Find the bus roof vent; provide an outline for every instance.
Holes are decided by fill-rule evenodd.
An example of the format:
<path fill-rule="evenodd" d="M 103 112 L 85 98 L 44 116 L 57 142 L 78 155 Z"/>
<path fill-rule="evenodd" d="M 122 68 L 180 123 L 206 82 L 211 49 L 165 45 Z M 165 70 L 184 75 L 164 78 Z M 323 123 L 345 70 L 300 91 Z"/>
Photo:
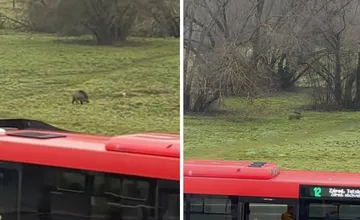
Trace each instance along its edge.
<path fill-rule="evenodd" d="M 107 151 L 140 154 L 145 154 L 149 155 L 169 157 L 180 158 L 180 137 L 177 135 L 153 134 L 148 134 L 140 134 L 121 136 L 113 137 L 106 143 L 105 147 Z"/>
<path fill-rule="evenodd" d="M 254 162 L 249 165 L 247 166 L 250 167 L 255 167 L 259 168 L 264 166 L 266 163 L 267 162 Z"/>
<path fill-rule="evenodd" d="M 8 133 L 5 135 L 10 136 L 26 138 L 45 139 L 59 138 L 66 137 L 66 135 L 56 134 L 45 133 L 39 132 L 28 132 L 20 131 L 22 132 Z"/>
<path fill-rule="evenodd" d="M 280 171 L 276 164 L 277 163 L 253 162 L 229 161 L 218 161 L 201 160 L 197 161 L 186 161 L 184 164 L 184 176 L 200 177 L 219 178 L 225 178 L 248 179 L 270 179 L 278 175 Z"/>
<path fill-rule="evenodd" d="M 41 130 L 46 131 L 65 132 L 70 133 L 70 132 L 53 126 L 40 121 L 33 120 L 27 119 L 18 119 L 14 118 L 16 119 L 0 119 L 0 128 L 2 128 L 8 130 L 12 129 L 25 130 Z"/>

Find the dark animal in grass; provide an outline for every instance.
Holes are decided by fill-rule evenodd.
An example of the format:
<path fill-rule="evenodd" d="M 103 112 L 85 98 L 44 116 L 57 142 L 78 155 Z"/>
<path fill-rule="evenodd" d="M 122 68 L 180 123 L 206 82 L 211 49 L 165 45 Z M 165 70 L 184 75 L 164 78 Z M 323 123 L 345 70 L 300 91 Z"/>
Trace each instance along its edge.
<path fill-rule="evenodd" d="M 289 120 L 298 120 L 302 118 L 302 116 L 300 112 L 296 112 L 296 111 L 292 113 L 289 115 Z"/>
<path fill-rule="evenodd" d="M 89 103 L 88 96 L 86 92 L 82 90 L 79 90 L 75 92 L 72 96 L 72 104 L 77 103 L 83 104 L 84 103 Z"/>

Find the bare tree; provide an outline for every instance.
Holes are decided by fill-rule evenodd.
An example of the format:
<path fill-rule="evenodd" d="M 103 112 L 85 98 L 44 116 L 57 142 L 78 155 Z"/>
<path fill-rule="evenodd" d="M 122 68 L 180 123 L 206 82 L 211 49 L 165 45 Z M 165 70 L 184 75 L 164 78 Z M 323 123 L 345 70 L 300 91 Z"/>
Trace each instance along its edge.
<path fill-rule="evenodd" d="M 279 36 L 287 37 L 285 33 L 281 33 L 280 28 L 286 24 L 283 17 L 290 17 L 288 9 L 279 12 L 281 16 L 272 16 L 273 3 L 269 3 L 262 0 L 252 1 L 242 0 L 241 2 L 230 0 L 213 1 L 209 0 L 204 1 L 188 0 L 185 12 L 186 22 L 184 47 L 187 54 L 184 58 L 193 62 L 185 61 L 185 65 L 194 65 L 193 72 L 196 68 L 196 83 L 193 82 L 194 78 L 188 67 L 184 67 L 186 79 L 185 93 L 186 103 L 194 101 L 193 107 L 188 107 L 187 111 L 205 111 L 211 103 L 217 100 L 223 95 L 253 96 L 267 91 L 276 87 L 277 82 L 274 78 L 278 77 L 275 64 L 284 54 L 285 48 L 276 48 L 275 42 Z"/>
<path fill-rule="evenodd" d="M 138 10 L 135 4 L 131 1 L 121 1 L 117 0 L 113 1 L 85 0 L 83 0 L 84 7 L 83 18 L 83 23 L 85 27 L 89 29 L 96 38 L 98 44 L 112 44 L 117 42 L 121 42 L 125 41 L 132 27 L 137 16 Z"/>
<path fill-rule="evenodd" d="M 253 1 L 247 0 L 233 1 L 235 0 L 206 1 L 188 0 L 185 12 L 186 22 L 184 47 L 186 52 L 184 66 L 186 79 L 185 83 L 186 111 L 205 111 L 210 102 L 214 101 L 223 95 L 231 95 L 252 97 L 266 92 L 293 87 L 300 79 L 305 78 L 318 87 L 320 92 L 330 93 L 325 100 L 330 105 L 339 106 L 336 108 L 358 108 L 360 97 L 360 71 L 358 59 L 359 25 L 358 1 L 352 0 L 333 1 L 329 0 L 320 1 L 314 0 L 277 0 L 271 1 L 257 0 Z M 314 96 L 314 104 L 319 97 Z"/>
<path fill-rule="evenodd" d="M 357 45 L 360 40 L 355 32 L 359 31 L 358 24 L 354 23 L 354 17 L 358 17 L 357 13 L 353 9 L 357 7 L 358 2 L 352 0 L 328 2 L 317 5 L 315 8 L 319 8 L 318 13 L 312 18 L 313 35 L 311 41 L 314 47 L 320 48 L 321 53 L 314 54 L 312 58 L 314 62 L 309 65 L 316 76 L 311 79 L 317 80 L 318 88 L 321 92 L 317 92 L 318 96 L 314 96 L 315 105 L 333 106 L 331 108 L 339 109 L 343 108 L 348 109 L 358 108 L 359 102 L 359 93 L 353 94 L 353 91 L 359 91 L 358 86 L 360 85 L 358 79 L 359 64 L 358 57 L 358 49 Z M 325 93 L 327 98 L 325 99 L 318 97 Z M 319 82 L 323 82 L 322 86 Z M 321 89 L 325 86 L 325 90 Z"/>
<path fill-rule="evenodd" d="M 166 30 L 168 36 L 179 37 L 179 2 L 174 0 L 147 0 L 143 1 L 119 0 L 80 0 L 76 1 L 60 0 L 29 0 L 25 14 L 25 18 L 23 23 L 26 23 L 28 28 L 33 31 L 56 33 L 83 34 L 92 34 L 97 43 L 110 45 L 124 42 L 129 35 L 134 32 L 134 27 L 143 21 L 140 20 L 145 18 L 143 14 L 152 16 L 146 20 L 152 20 L 159 24 L 161 28 Z"/>
<path fill-rule="evenodd" d="M 178 38 L 180 37 L 180 18 L 179 14 L 180 12 L 180 5 L 178 0 L 149 0 L 147 1 L 138 1 L 138 4 L 141 4 L 143 8 L 147 9 L 146 10 L 160 26 L 161 27 L 167 31 L 169 35 L 170 36 Z"/>

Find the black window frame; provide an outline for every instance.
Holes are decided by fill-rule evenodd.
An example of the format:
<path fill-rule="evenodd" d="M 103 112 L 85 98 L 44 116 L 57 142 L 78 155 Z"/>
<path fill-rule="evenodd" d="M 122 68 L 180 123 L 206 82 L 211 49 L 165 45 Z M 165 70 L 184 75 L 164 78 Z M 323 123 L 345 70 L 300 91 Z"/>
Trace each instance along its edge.
<path fill-rule="evenodd" d="M 156 188 L 157 180 L 158 179 L 148 178 L 144 178 L 136 176 L 125 175 L 121 175 L 109 173 L 97 173 L 93 176 L 98 176 L 98 174 L 102 175 L 104 179 L 105 190 L 101 191 L 103 192 L 98 192 L 98 194 L 103 196 L 108 195 L 118 197 L 124 199 L 138 200 L 139 201 L 146 202 L 146 200 L 151 199 L 149 194 L 150 194 L 151 188 Z M 146 198 L 139 198 L 131 197 L 127 195 L 122 195 L 122 192 L 112 192 L 107 189 L 106 188 L 111 181 L 112 180 L 110 179 L 115 180 L 115 179 L 120 181 L 120 187 L 119 191 L 123 191 L 123 181 L 126 180 L 142 182 L 146 182 L 148 185 L 147 194 Z"/>
<path fill-rule="evenodd" d="M 317 204 L 322 205 L 320 204 L 333 205 L 333 204 L 340 205 L 355 205 L 360 207 L 360 201 L 358 200 L 351 200 L 353 199 L 347 200 L 341 199 L 337 200 L 334 198 L 335 199 L 331 199 L 325 198 L 327 199 L 306 198 L 301 198 L 300 201 L 300 209 L 301 211 L 300 216 L 310 219 L 324 219 L 325 217 L 326 216 L 321 217 L 313 216 L 310 215 L 313 213 L 310 213 L 310 205 L 313 204 Z M 338 217 L 339 220 L 344 219 L 349 219 L 347 218 L 340 218 L 341 216 Z M 360 217 L 360 213 L 359 211 L 359 216 L 357 217 Z"/>
<path fill-rule="evenodd" d="M 232 220 L 241 220 L 245 218 L 244 207 L 252 203 L 259 204 L 281 204 L 285 205 L 289 204 L 294 205 L 296 216 L 298 216 L 299 200 L 294 198 L 289 198 L 257 197 L 246 196 L 226 195 L 203 194 L 202 194 L 184 194 L 184 216 L 185 220 L 190 220 L 192 214 L 205 214 L 227 216 L 232 217 Z M 236 197 L 237 200 L 236 209 L 235 213 L 221 213 L 223 214 L 191 211 L 191 197 L 195 197 L 221 196 L 228 197 L 233 197 L 234 202 Z M 203 212 L 204 210 L 204 200 L 203 202 Z"/>
<path fill-rule="evenodd" d="M 220 195 L 216 195 L 194 194 L 188 194 L 189 196 L 187 197 L 190 201 L 189 211 L 192 213 L 197 214 L 204 214 L 223 215 L 231 215 L 231 206 L 232 204 L 231 197 L 238 198 L 235 196 Z M 224 203 L 225 210 L 227 210 L 228 205 L 226 204 L 230 204 L 230 206 L 228 212 L 210 212 L 206 210 L 206 200 L 209 199 L 226 199 L 226 201 L 230 203 Z M 202 199 L 202 211 L 192 211 L 191 208 L 191 198 L 193 197 L 201 197 L 198 199 Z M 237 203 L 238 205 L 238 202 Z"/>
<path fill-rule="evenodd" d="M 43 166 L 44 172 L 45 177 L 47 181 L 49 181 L 47 184 L 51 185 L 51 190 L 54 191 L 70 193 L 86 194 L 87 175 L 87 172 L 80 170 L 68 168 L 54 167 L 47 166 Z M 82 190 L 78 190 L 62 187 L 62 182 L 64 175 L 65 174 L 69 174 L 69 173 L 78 175 L 79 174 L 83 175 L 84 181 L 82 185 L 83 189 Z M 56 179 L 51 179 L 54 178 Z"/>
<path fill-rule="evenodd" d="M 122 181 L 126 180 L 135 181 L 136 187 L 135 188 L 139 186 L 137 181 L 148 183 L 147 197 L 139 200 L 134 197 L 127 197 L 126 199 L 135 200 L 134 204 L 137 206 L 137 202 L 141 201 L 146 206 L 152 206 L 155 211 L 149 211 L 150 215 L 149 219 L 161 219 L 160 212 L 160 207 L 158 203 L 159 191 L 159 184 L 163 181 L 171 183 L 175 190 L 170 191 L 169 193 L 179 192 L 180 196 L 180 182 L 172 180 L 160 179 L 144 177 L 102 172 L 94 171 L 51 166 L 47 166 L 35 164 L 12 162 L 0 161 L 0 170 L 3 166 L 2 165 L 7 163 L 19 167 L 18 170 L 21 182 L 17 183 L 19 196 L 20 200 L 16 208 L 18 212 L 23 214 L 21 215 L 30 214 L 35 214 L 36 210 L 34 211 L 23 210 L 24 206 L 23 202 L 30 199 L 23 198 L 25 195 L 23 191 L 28 190 L 30 186 L 26 188 L 25 184 L 29 184 L 25 181 L 32 182 L 30 178 L 32 173 L 23 173 L 26 172 L 40 172 L 43 179 L 38 181 L 41 183 L 38 187 L 39 189 L 43 187 L 43 185 L 48 187 L 50 193 L 60 196 L 64 193 L 68 195 L 76 196 L 79 195 L 88 200 L 88 210 L 89 208 L 88 218 L 93 218 L 91 217 L 93 206 L 93 199 L 97 196 L 103 196 L 108 197 L 105 192 L 106 190 L 102 192 L 95 192 L 95 176 L 104 176 L 104 182 L 110 180 L 108 177 L 114 177 Z M 83 188 L 84 190 L 79 191 L 59 187 L 59 179 L 62 173 L 72 172 L 76 174 L 81 174 L 85 176 L 85 184 Z M 46 179 L 49 173 L 56 177 L 56 178 L 52 180 Z M 35 198 L 29 198 L 34 200 L 34 203 L 37 203 Z M 176 207 L 179 209 L 179 215 L 180 215 L 180 207 Z M 21 218 L 20 214 L 16 219 Z M 104 213 L 105 217 L 108 213 Z M 21 178 L 21 177 L 25 177 L 26 179 Z M 180 219 L 180 216 L 176 216 Z"/>
<path fill-rule="evenodd" d="M 178 200 L 179 201 L 175 202 L 177 204 L 173 207 L 177 207 L 172 211 L 175 211 L 177 215 L 179 220 L 180 220 L 180 182 L 175 183 L 174 181 L 164 180 L 158 180 L 157 189 L 156 193 L 159 195 L 156 200 L 156 204 L 158 208 L 158 214 L 157 219 L 162 219 L 166 217 L 167 211 L 168 206 L 169 208 L 169 201 L 165 202 L 166 204 L 161 203 L 164 202 L 161 200 L 163 195 L 167 195 L 165 196 L 168 197 L 175 194 Z M 175 186 L 176 184 L 176 188 L 172 187 L 167 187 L 170 185 Z"/>

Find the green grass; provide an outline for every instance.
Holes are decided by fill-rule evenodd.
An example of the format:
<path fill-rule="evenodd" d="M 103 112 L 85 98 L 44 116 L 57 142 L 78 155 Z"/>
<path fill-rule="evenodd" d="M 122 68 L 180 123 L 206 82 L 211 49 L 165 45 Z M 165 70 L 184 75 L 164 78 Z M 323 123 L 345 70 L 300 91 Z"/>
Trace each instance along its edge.
<path fill-rule="evenodd" d="M 306 111 L 302 113 L 304 117 L 300 120 L 288 121 L 288 116 L 295 108 L 309 103 L 309 98 L 305 95 L 291 93 L 278 96 L 258 99 L 251 103 L 235 98 L 225 100 L 225 108 L 228 114 L 220 114 L 216 116 L 186 116 L 184 123 L 184 151 L 185 159 L 210 159 L 231 160 L 270 161 L 277 162 L 281 169 L 323 170 L 342 171 L 360 171 L 360 112 L 338 112 L 326 113 Z"/>
<path fill-rule="evenodd" d="M 0 104 L 0 117 L 18 117 L 29 118 L 43 121 L 65 129 L 81 132 L 110 135 L 139 132 L 162 132 L 179 133 L 179 41 L 175 39 L 152 39 L 130 38 L 128 43 L 121 47 L 103 47 L 90 45 L 88 39 L 68 38 L 61 38 L 50 35 L 28 34 L 0 31 L 0 83 L 1 87 Z M 77 89 L 84 89 L 89 95 L 90 103 L 85 105 L 71 104 L 71 94 Z M 123 91 L 127 93 L 126 97 L 120 96 Z"/>

